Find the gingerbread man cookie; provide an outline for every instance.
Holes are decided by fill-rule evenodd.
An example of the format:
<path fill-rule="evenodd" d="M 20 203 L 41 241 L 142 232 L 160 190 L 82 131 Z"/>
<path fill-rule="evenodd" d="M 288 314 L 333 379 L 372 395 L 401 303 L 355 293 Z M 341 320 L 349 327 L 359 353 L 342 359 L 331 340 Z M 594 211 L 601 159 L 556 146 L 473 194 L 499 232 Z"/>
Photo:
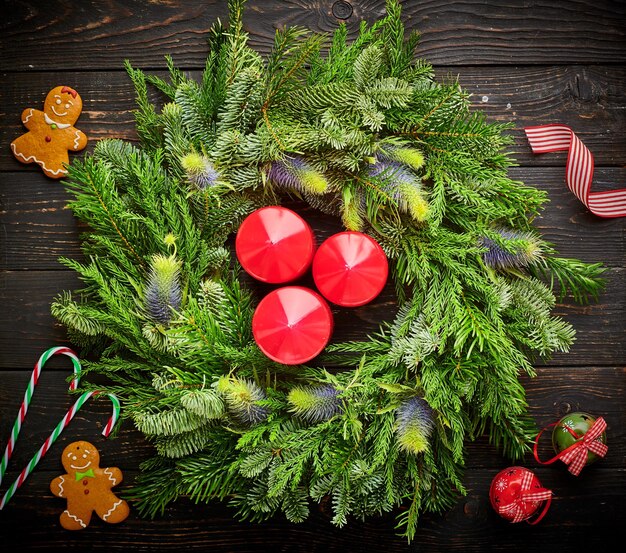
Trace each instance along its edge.
<path fill-rule="evenodd" d="M 72 88 L 65 86 L 58 86 L 50 91 L 45 99 L 43 112 L 32 108 L 25 109 L 22 114 L 22 122 L 29 131 L 16 139 L 11 144 L 12 152 L 17 159 L 24 164 L 37 163 L 48 177 L 55 178 L 62 178 L 68 173 L 65 167 L 69 162 L 68 151 L 79 151 L 85 148 L 88 139 L 84 133 L 73 126 L 82 111 L 82 100 L 79 94 Z"/>
<path fill-rule="evenodd" d="M 67 446 L 64 450 L 62 456 L 62 462 L 67 473 L 54 479 L 49 486 L 55 496 L 67 499 L 67 509 L 60 515 L 60 522 L 62 527 L 69 530 L 79 530 L 87 527 L 91 519 L 93 511 L 104 521 L 110 523 L 119 523 L 126 519 L 129 513 L 129 507 L 126 501 L 118 498 L 110 489 L 122 482 L 123 475 L 120 469 L 116 467 L 106 468 L 99 468 L 100 455 L 98 451 L 91 443 L 84 441 L 77 441 Z"/>

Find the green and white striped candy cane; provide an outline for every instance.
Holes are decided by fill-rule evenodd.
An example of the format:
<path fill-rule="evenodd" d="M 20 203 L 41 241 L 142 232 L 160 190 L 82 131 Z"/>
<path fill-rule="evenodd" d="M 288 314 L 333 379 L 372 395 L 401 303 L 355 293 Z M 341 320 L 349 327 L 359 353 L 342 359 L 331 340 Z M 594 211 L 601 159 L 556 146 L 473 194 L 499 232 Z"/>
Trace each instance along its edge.
<path fill-rule="evenodd" d="M 90 397 L 103 393 L 99 391 L 91 391 L 83 393 L 69 410 L 27 465 L 23 470 L 19 476 L 8 489 L 0 502 L 0 509 L 1 511 L 17 490 L 24 482 L 39 462 L 44 456 L 75 415 Z M 105 437 L 109 436 L 119 417 L 120 411 L 120 403 L 116 396 L 112 394 L 107 394 L 113 405 L 113 412 L 102 433 Z"/>
<path fill-rule="evenodd" d="M 76 390 L 80 379 L 81 365 L 77 354 L 69 348 L 65 347 L 54 347 L 45 351 L 40 357 L 35 365 L 21 405 L 16 418 L 6 447 L 0 465 L 0 484 L 1 484 L 5 474 L 8 463 L 13 453 L 21 428 L 23 422 L 25 418 L 43 367 L 49 359 L 55 355 L 64 355 L 69 357 L 72 361 L 75 376 L 70 385 L 69 390 L 71 391 Z"/>

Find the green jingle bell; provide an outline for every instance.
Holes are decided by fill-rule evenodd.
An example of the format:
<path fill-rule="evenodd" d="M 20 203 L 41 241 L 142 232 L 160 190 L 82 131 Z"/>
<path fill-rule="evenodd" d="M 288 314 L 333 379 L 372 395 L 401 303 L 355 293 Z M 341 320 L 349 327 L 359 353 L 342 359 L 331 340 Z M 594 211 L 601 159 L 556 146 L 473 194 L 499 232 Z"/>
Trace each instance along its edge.
<path fill-rule="evenodd" d="M 557 454 L 566 449 L 575 443 L 581 441 L 583 437 L 596 421 L 596 418 L 584 412 L 574 412 L 563 417 L 554 428 L 552 435 L 552 444 Z M 591 451 L 588 451 L 585 465 L 588 465 L 596 461 L 599 457 Z M 598 440 L 606 445 L 606 432 L 603 432 Z"/>

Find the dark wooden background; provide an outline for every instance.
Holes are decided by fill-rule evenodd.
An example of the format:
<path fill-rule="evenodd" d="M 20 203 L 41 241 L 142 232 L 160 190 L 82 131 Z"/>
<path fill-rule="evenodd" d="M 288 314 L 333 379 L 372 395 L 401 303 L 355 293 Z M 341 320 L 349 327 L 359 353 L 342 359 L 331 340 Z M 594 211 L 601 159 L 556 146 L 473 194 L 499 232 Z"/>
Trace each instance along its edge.
<path fill-rule="evenodd" d="M 584 410 L 607 418 L 610 449 L 607 457 L 574 479 L 562 466 L 540 467 L 529 457 L 524 461 L 556 495 L 551 510 L 538 526 L 506 524 L 489 507 L 488 488 L 494 474 L 509 464 L 485 439 L 470 445 L 465 482 L 469 492 L 449 513 L 423 516 L 413 545 L 395 536 L 393 516 L 354 522 L 342 530 L 332 527 L 327 506 L 314 506 L 309 522 L 293 526 L 280 517 L 261 525 L 236 523 L 225 504 L 195 505 L 183 498 L 155 521 L 142 520 L 134 513 L 118 527 L 94 519 L 87 530 L 72 533 L 61 529 L 57 521 L 65 502 L 50 495 L 48 484 L 61 471 L 60 454 L 65 445 L 76 438 L 92 440 L 101 449 L 103 465 L 122 466 L 127 483 L 135 479 L 139 463 L 150 455 L 150 446 L 126 423 L 115 440 L 105 441 L 99 433 L 108 415 L 106 402 L 94 402 L 84 408 L 0 515 L 0 545 L 3 550 L 144 551 L 199 550 L 250 552 L 385 551 L 606 551 L 609 538 L 624 542 L 626 451 L 626 338 L 625 219 L 602 220 L 590 214 L 564 187 L 564 153 L 533 157 L 520 130 L 526 125 L 560 122 L 571 125 L 596 157 L 596 189 L 626 186 L 626 3 L 622 0 L 407 0 L 402 2 L 407 26 L 423 32 L 420 55 L 432 61 L 439 76 L 457 75 L 478 109 L 484 110 L 491 120 L 515 122 L 513 150 L 520 166 L 510 170 L 513 177 L 548 191 L 551 201 L 537 225 L 564 255 L 607 264 L 607 289 L 598 303 L 582 307 L 566 302 L 556 309 L 579 330 L 573 349 L 537 367 L 537 378 L 526 382 L 532 412 L 539 425 L 546 425 L 569 411 Z M 91 140 L 88 150 L 102 137 L 135 138 L 132 114 L 134 92 L 121 64 L 126 57 L 137 67 L 162 72 L 165 54 L 171 54 L 178 66 L 195 73 L 203 67 L 206 52 L 205 33 L 215 18 L 226 16 L 226 1 L 194 0 L 3 0 L 0 16 L 0 218 L 0 445 L 4 446 L 35 361 L 46 348 L 67 343 L 63 329 L 48 314 L 52 297 L 78 285 L 76 277 L 58 264 L 58 256 L 80 257 L 78 226 L 66 207 L 67 196 L 59 182 L 47 179 L 35 166 L 22 166 L 10 155 L 9 142 L 23 132 L 19 116 L 26 106 L 40 109 L 48 89 L 61 84 L 77 88 L 84 100 L 84 111 L 77 125 Z M 353 35 L 361 19 L 374 20 L 384 13 L 384 0 L 286 0 L 250 0 L 244 22 L 254 48 L 266 53 L 278 25 L 299 24 L 330 33 L 344 17 Z M 70 361 L 56 358 L 45 368 L 2 490 L 11 483 L 73 401 L 66 392 Z M 373 328 L 392 299 L 384 295 L 374 305 L 339 315 L 337 338 L 356 337 Z M 323 236 L 334 227 L 319 217 L 315 230 Z"/>

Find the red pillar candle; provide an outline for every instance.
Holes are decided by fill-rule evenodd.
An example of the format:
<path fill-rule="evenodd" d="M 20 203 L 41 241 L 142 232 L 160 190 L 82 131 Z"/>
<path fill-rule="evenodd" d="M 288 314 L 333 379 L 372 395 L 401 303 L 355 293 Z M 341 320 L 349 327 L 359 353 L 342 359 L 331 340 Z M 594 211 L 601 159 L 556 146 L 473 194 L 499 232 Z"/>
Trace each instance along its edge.
<path fill-rule="evenodd" d="M 246 272 L 262 282 L 275 284 L 289 282 L 303 275 L 310 266 L 315 248 L 315 240 L 311 228 L 301 217 L 291 210 L 278 206 L 268 206 L 255 211 L 244 220 L 237 233 L 235 247 L 239 261 Z"/>
<path fill-rule="evenodd" d="M 363 305 L 373 300 L 382 290 L 385 285 L 388 274 L 388 263 L 385 253 L 375 240 L 363 233 L 347 231 L 336 234 L 327 239 L 319 248 L 313 260 L 313 278 L 318 289 L 325 298 L 338 305 L 346 307 L 354 307 Z"/>
<path fill-rule="evenodd" d="M 292 286 L 275 289 L 262 299 L 255 311 L 252 321 L 252 329 L 255 342 L 267 357 L 282 364 L 293 365 L 304 363 L 312 359 L 322 352 L 332 334 L 333 320 L 330 308 L 321 296 L 308 288 Z"/>

